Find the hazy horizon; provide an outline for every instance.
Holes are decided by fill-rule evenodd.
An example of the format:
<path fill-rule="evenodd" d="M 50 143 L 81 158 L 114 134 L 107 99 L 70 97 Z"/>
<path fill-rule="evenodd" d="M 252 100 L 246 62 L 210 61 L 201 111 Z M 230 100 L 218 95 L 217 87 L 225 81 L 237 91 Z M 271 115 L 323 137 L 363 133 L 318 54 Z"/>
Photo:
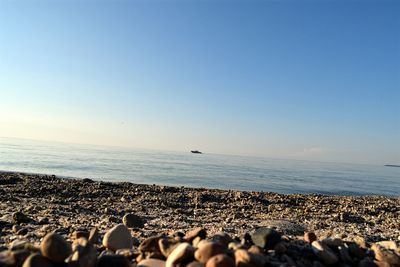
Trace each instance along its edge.
<path fill-rule="evenodd" d="M 211 153 L 334 162 L 378 164 L 400 164 L 400 16 L 400 1 L 236 1 L 232 2 L 218 1 L 104 1 L 97 3 L 90 1 L 44 1 L 4 1 L 0 4 L 0 61 L 0 136 L 47 141 L 178 151 L 196 149 Z"/>

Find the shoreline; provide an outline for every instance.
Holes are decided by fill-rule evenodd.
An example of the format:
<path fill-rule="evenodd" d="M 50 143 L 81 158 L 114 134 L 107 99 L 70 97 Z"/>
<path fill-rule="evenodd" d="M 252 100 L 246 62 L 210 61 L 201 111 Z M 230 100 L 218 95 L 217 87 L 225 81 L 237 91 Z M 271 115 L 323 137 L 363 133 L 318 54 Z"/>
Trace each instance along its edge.
<path fill-rule="evenodd" d="M 132 213 L 143 219 L 143 227 L 134 228 L 131 232 L 137 245 L 146 238 L 162 234 L 170 235 L 178 231 L 186 232 L 197 227 L 206 228 L 209 236 L 222 231 L 233 237 L 240 238 L 260 227 L 267 227 L 275 229 L 287 238 L 298 239 L 302 238 L 305 231 L 314 233 L 320 238 L 338 238 L 347 242 L 359 242 L 368 244 L 379 241 L 392 240 L 398 244 L 400 240 L 400 197 L 372 196 L 339 196 L 312 194 L 288 194 L 197 188 L 177 187 L 120 182 L 116 183 L 82 179 L 60 178 L 53 175 L 43 175 L 9 172 L 0 172 L 0 250 L 7 249 L 14 240 L 25 240 L 37 246 L 46 234 L 52 231 L 62 234 L 67 240 L 73 240 L 74 233 L 96 227 L 102 235 L 109 229 L 122 222 L 123 214 Z M 30 219 L 16 222 L 15 218 L 17 211 Z M 16 225 L 21 228 L 16 232 Z M 17 234 L 20 229 L 26 230 Z"/>
<path fill-rule="evenodd" d="M 309 196 L 313 195 L 317 196 L 336 197 L 375 197 L 400 198 L 400 194 L 375 194 L 377 193 L 366 194 L 357 192 L 353 192 L 346 190 L 341 191 L 341 193 L 335 192 L 322 191 L 316 192 L 283 192 L 263 190 L 253 190 L 225 188 L 221 187 L 203 186 L 181 185 L 174 184 L 152 183 L 136 183 L 136 182 L 123 179 L 120 180 L 116 179 L 111 179 L 93 178 L 85 176 L 80 177 L 74 176 L 60 175 L 43 173 L 31 172 L 18 171 L 10 170 L 12 171 L 4 170 L 0 169 L 0 177 L 5 174 L 16 174 L 36 176 L 50 176 L 55 177 L 59 179 L 76 180 L 90 179 L 96 182 L 112 183 L 115 184 L 125 183 L 142 186 L 156 186 L 178 188 L 184 188 L 196 190 L 198 189 L 203 190 L 216 190 L 234 192 L 265 193 L 277 194 L 282 195 L 300 195 Z"/>

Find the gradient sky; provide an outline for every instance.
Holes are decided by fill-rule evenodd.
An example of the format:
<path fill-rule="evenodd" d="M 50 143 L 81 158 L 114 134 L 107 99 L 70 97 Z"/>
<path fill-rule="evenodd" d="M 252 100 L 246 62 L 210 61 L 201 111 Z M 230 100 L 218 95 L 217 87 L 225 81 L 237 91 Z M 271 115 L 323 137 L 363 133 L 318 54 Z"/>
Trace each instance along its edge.
<path fill-rule="evenodd" d="M 184 151 L 198 149 L 207 152 L 328 161 L 400 164 L 400 1 L 246 1 L 33 1 L 0 1 L 0 136 L 82 143 Z"/>

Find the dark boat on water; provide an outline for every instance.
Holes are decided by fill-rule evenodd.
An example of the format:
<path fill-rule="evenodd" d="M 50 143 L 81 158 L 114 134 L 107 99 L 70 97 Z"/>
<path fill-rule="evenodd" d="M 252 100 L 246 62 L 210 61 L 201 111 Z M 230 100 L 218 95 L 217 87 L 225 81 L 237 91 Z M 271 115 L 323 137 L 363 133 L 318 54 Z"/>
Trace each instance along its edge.
<path fill-rule="evenodd" d="M 203 153 L 197 150 L 192 150 L 191 153 L 197 154 L 201 154 Z"/>
<path fill-rule="evenodd" d="M 400 165 L 388 164 L 383 166 L 387 167 L 400 167 Z"/>

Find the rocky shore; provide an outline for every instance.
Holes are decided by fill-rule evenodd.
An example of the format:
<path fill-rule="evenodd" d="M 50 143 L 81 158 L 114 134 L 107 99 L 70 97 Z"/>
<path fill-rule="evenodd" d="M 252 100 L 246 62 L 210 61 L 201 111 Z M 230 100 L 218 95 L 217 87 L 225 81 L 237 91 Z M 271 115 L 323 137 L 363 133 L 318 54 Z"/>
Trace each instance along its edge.
<path fill-rule="evenodd" d="M 0 176 L 0 266 L 139 266 L 170 267 L 175 266 L 210 267 L 316 266 L 400 266 L 400 199 L 380 196 L 359 196 L 289 195 L 260 192 L 250 192 L 134 184 L 130 183 L 112 183 L 96 181 L 89 179 L 61 179 L 54 176 L 2 172 Z"/>

